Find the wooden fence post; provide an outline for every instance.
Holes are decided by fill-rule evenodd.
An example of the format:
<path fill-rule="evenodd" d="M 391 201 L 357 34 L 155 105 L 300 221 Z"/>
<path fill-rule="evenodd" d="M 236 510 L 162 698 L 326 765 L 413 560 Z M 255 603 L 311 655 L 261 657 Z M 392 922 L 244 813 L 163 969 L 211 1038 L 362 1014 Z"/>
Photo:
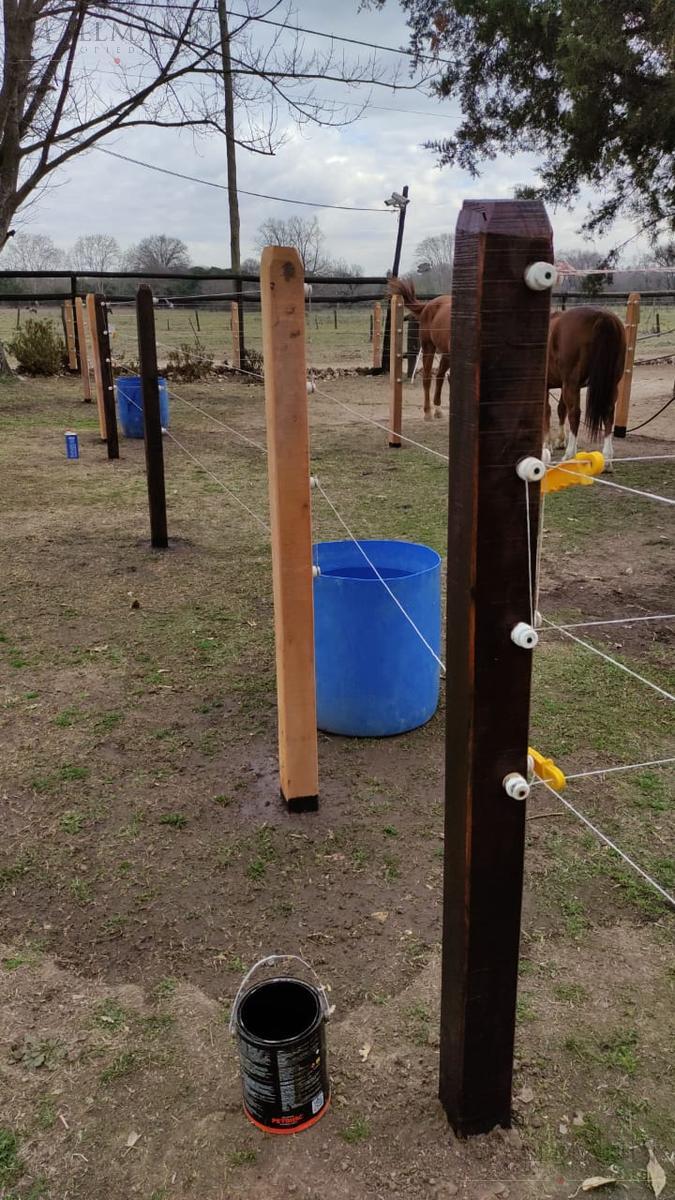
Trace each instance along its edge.
<path fill-rule="evenodd" d="M 627 307 L 625 326 L 626 330 L 626 351 L 624 372 L 619 384 L 615 413 L 614 436 L 618 438 L 625 438 L 627 433 L 627 425 L 630 403 L 635 353 L 637 336 L 640 320 L 640 293 L 632 292 L 629 296 Z"/>
<path fill-rule="evenodd" d="M 86 295 L 86 309 L 91 340 L 92 362 L 96 395 L 100 437 L 102 441 L 106 441 L 106 426 L 101 367 L 99 342 L 96 333 L 96 297 L 92 292 Z"/>
<path fill-rule="evenodd" d="M 240 339 L 239 314 L 239 305 L 235 302 L 231 302 L 231 324 L 232 346 L 232 356 L 233 366 L 239 370 L 241 366 Z"/>
<path fill-rule="evenodd" d="M 78 296 L 75 301 L 75 308 L 76 328 L 78 335 L 78 346 L 81 378 L 82 382 L 84 402 L 91 403 L 92 399 L 91 390 L 91 383 L 89 375 L 89 368 L 87 342 L 85 313 L 82 299 Z"/>
<path fill-rule="evenodd" d="M 66 345 L 68 364 L 68 369 L 72 372 L 78 371 L 78 362 L 75 337 L 74 309 L 72 300 L 65 300 L 63 304 L 64 326 L 66 338 Z"/>
<path fill-rule="evenodd" d="M 373 368 L 381 368 L 381 341 L 382 319 L 382 306 L 380 302 L 376 301 L 373 307 L 373 335 L 372 339 L 373 351 L 373 357 L 372 362 Z"/>
<path fill-rule="evenodd" d="M 108 459 L 119 459 L 119 446 L 115 405 L 114 384 L 107 316 L 104 306 L 104 297 L 97 293 L 94 297 L 94 310 L 95 324 L 92 331 L 92 336 L 97 342 L 103 406 Z"/>
<path fill-rule="evenodd" d="M 407 380 L 409 381 L 412 379 L 420 348 L 419 323 L 411 313 L 407 318 L 406 370 Z"/>
<path fill-rule="evenodd" d="M 509 635 L 519 621 L 529 622 L 528 554 L 535 555 L 540 486 L 524 483 L 516 473 L 517 463 L 526 456 L 541 457 L 551 291 L 532 291 L 524 282 L 525 267 L 537 261 L 553 262 L 551 228 L 540 201 L 465 201 L 457 225 L 453 274 L 447 600 L 447 703 L 446 792 L 440 1067 L 440 1097 L 455 1132 L 467 1136 L 510 1124 L 525 825 L 525 803 L 507 796 L 502 782 L 511 771 L 526 776 L 532 652 L 516 646 Z M 530 488 L 531 539 L 528 547 L 525 487 Z"/>
<path fill-rule="evenodd" d="M 390 303 L 391 307 L 390 366 L 390 416 L 388 445 L 393 448 L 401 448 L 401 443 L 403 384 L 402 378 L 403 372 L 403 345 L 404 307 L 402 299 L 399 295 L 392 295 Z"/>
<path fill-rule="evenodd" d="M 262 251 L 260 283 L 262 315 L 276 649 L 280 779 L 281 791 L 291 811 L 315 810 L 318 805 L 318 756 L 316 716 L 309 446 L 305 349 L 305 302 L 303 262 L 295 249 L 269 246 Z"/>
<path fill-rule="evenodd" d="M 137 291 L 136 308 L 140 371 L 142 383 L 142 395 L 146 468 L 151 531 L 151 544 L 153 548 L 162 549 L 168 548 L 165 484 L 157 357 L 153 295 L 149 285 L 141 284 Z"/>

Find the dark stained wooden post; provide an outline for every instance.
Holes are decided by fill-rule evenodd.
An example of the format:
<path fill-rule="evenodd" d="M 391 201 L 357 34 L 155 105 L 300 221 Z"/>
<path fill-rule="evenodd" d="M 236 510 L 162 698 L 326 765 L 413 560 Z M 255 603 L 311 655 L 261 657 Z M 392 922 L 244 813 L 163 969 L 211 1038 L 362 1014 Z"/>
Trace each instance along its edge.
<path fill-rule="evenodd" d="M 551 230 L 544 207 L 539 201 L 465 201 L 458 221 L 455 245 L 452 316 L 447 629 L 447 747 L 440 1069 L 440 1097 L 452 1126 L 459 1135 L 477 1134 L 510 1122 L 525 823 L 525 802 L 507 797 L 502 780 L 513 771 L 526 776 L 532 652 L 516 646 L 509 635 L 518 621 L 530 622 L 525 484 L 516 474 L 516 464 L 525 456 L 541 457 L 550 292 L 530 290 L 523 278 L 526 267 L 537 261 L 553 262 Z M 529 484 L 533 554 L 536 548 L 539 485 Z"/>
<path fill-rule="evenodd" d="M 95 333 L 98 343 L 106 431 L 107 451 L 110 460 L 119 458 L 119 447 L 115 405 L 114 385 L 107 315 L 104 306 L 104 300 L 102 295 L 96 294 L 94 303 L 95 311 Z"/>
<path fill-rule="evenodd" d="M 146 284 L 141 284 L 137 290 L 136 309 L 143 410 L 145 451 L 152 548 L 168 549 L 165 484 L 158 372 L 156 349 L 154 310 L 152 289 Z"/>

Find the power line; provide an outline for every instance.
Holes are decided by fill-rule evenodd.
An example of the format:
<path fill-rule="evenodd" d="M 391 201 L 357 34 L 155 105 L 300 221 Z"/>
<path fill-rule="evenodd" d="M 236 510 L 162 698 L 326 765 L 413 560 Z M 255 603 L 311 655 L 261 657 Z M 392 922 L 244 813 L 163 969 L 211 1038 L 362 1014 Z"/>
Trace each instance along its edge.
<path fill-rule="evenodd" d="M 103 154 L 170 176 L 228 192 L 230 190 L 228 186 L 175 171 L 94 145 L 93 149 Z M 354 212 L 373 212 L 388 215 L 388 210 L 379 208 L 339 205 L 320 202 L 312 202 L 256 192 L 238 188 L 238 194 L 300 206 Z"/>
<path fill-rule="evenodd" d="M 229 10 L 228 16 L 245 21 L 252 21 L 296 33 L 301 33 L 347 44 L 363 47 L 369 50 L 376 50 L 439 64 L 454 66 L 453 60 L 422 53 L 411 50 L 367 41 L 333 33 L 296 25 L 249 13 L 243 13 Z M 139 8 L 164 11 L 192 11 L 194 6 L 186 4 L 165 4 L 143 3 L 138 0 L 120 0 L 120 8 Z M 99 7 L 103 9 L 110 7 L 105 3 L 101 3 Z"/>

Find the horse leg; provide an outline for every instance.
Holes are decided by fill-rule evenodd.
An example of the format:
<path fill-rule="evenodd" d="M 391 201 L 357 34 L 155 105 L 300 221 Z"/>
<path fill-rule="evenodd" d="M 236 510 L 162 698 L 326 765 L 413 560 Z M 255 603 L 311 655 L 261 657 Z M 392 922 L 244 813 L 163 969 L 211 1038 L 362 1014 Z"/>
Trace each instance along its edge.
<path fill-rule="evenodd" d="M 566 441 L 565 423 L 567 410 L 562 391 L 558 403 L 557 409 L 559 425 L 558 435 L 555 444 L 555 449 L 561 449 L 565 447 Z"/>
<path fill-rule="evenodd" d="M 444 380 L 450 364 L 450 357 L 449 353 L 442 353 L 437 368 L 434 398 L 434 416 L 441 419 L 441 396 Z"/>
<path fill-rule="evenodd" d="M 435 351 L 433 347 L 424 346 L 423 351 L 423 379 L 424 401 L 424 420 L 431 420 L 431 404 L 430 397 L 434 355 Z"/>
<path fill-rule="evenodd" d="M 563 456 L 563 461 L 571 460 L 576 455 L 578 446 L 578 436 L 581 414 L 580 386 L 575 383 L 568 382 L 563 385 L 561 397 L 565 404 L 569 421 L 569 432 L 565 452 Z"/>

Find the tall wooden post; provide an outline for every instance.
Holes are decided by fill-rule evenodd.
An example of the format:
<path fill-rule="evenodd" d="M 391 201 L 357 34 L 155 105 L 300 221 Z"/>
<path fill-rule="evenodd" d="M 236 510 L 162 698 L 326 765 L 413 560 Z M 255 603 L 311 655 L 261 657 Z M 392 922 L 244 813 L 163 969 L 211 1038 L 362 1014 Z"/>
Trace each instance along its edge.
<path fill-rule="evenodd" d="M 269 246 L 263 250 L 260 281 L 262 316 L 275 623 L 280 781 L 281 791 L 291 811 L 314 810 L 318 805 L 318 763 L 315 686 L 311 516 L 305 346 L 305 301 L 303 264 L 295 249 Z"/>
<path fill-rule="evenodd" d="M 92 362 L 96 395 L 99 426 L 101 440 L 106 441 L 106 427 L 102 372 L 101 372 L 100 349 L 99 343 L 96 333 L 96 296 L 92 293 L 88 293 L 86 299 L 86 309 L 91 339 Z"/>
<path fill-rule="evenodd" d="M 167 549 L 168 543 L 164 468 L 155 328 L 154 307 L 152 289 L 146 284 L 140 284 L 137 293 L 136 306 L 137 326 L 142 393 L 145 451 L 152 548 Z"/>
<path fill-rule="evenodd" d="M 535 261 L 553 262 L 551 228 L 540 201 L 465 201 L 456 230 L 452 304 L 447 623 L 447 746 L 440 1070 L 440 1097 L 455 1132 L 465 1136 L 510 1123 L 525 824 L 525 803 L 507 796 L 502 781 L 511 771 L 526 775 L 532 653 L 516 646 L 509 635 L 517 622 L 529 622 L 528 553 L 535 554 L 540 486 L 522 482 L 515 470 L 523 456 L 541 457 L 550 299 L 550 291 L 533 291 L 524 283 L 524 270 Z M 525 487 L 529 488 L 532 536 L 528 548 Z"/>
<path fill-rule="evenodd" d="M 89 369 L 85 313 L 82 299 L 76 296 L 75 303 L 75 311 L 76 329 L 78 336 L 78 350 L 84 402 L 91 403 L 92 399 L 91 390 L 91 383 L 89 375 Z"/>
<path fill-rule="evenodd" d="M 627 425 L 630 403 L 636 342 L 640 319 L 640 293 L 632 292 L 629 296 L 627 307 L 625 326 L 626 330 L 626 351 L 624 372 L 619 384 L 615 414 L 614 435 L 618 438 L 625 438 L 627 433 Z"/>
<path fill-rule="evenodd" d="M 390 328 L 391 332 L 390 345 L 390 397 L 389 446 L 393 448 L 400 448 L 401 442 L 403 386 L 403 345 L 404 307 L 402 299 L 399 295 L 393 295 L 390 302 L 391 308 Z"/>
<path fill-rule="evenodd" d="M 382 306 L 380 302 L 376 301 L 373 307 L 373 335 L 372 339 L 373 353 L 373 358 L 372 362 L 373 368 L 379 369 L 381 365 L 381 342 L 382 320 Z"/>
<path fill-rule="evenodd" d="M 231 302 L 231 324 L 232 346 L 232 358 L 233 366 L 237 369 L 241 369 L 240 325 L 239 320 L 240 313 L 239 306 L 236 302 Z"/>
<path fill-rule="evenodd" d="M 119 447 L 115 403 L 113 370 L 107 318 L 102 295 L 96 294 L 94 298 L 94 308 L 95 324 L 92 334 L 98 344 L 98 353 L 101 381 L 108 459 L 119 459 Z"/>
<path fill-rule="evenodd" d="M 63 303 L 64 325 L 66 340 L 66 347 L 68 363 L 68 369 L 72 372 L 78 371 L 78 361 L 75 340 L 75 331 L 74 306 L 72 300 L 65 300 Z"/>

